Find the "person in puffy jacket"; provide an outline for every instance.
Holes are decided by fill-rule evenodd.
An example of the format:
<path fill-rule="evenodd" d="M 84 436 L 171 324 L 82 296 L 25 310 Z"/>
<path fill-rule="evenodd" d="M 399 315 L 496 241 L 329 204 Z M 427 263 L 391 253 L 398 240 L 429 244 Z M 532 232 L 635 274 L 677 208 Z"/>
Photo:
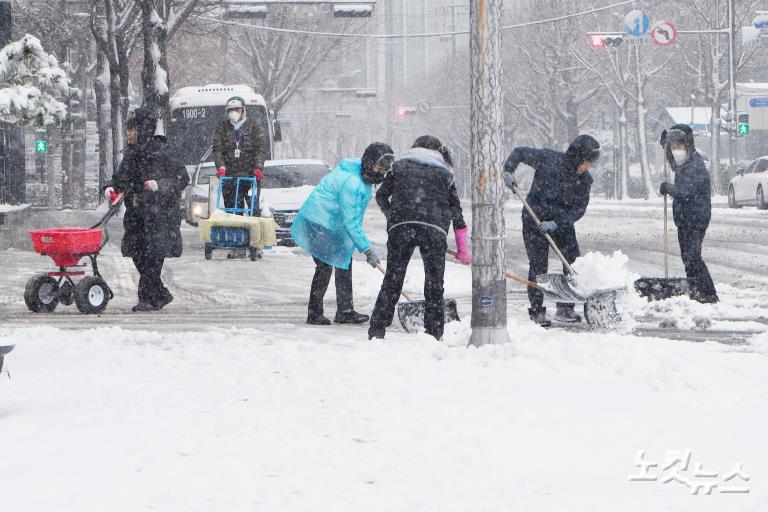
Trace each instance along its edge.
<path fill-rule="evenodd" d="M 717 303 L 719 299 L 709 271 L 701 255 L 703 242 L 711 217 L 711 192 L 709 175 L 702 157 L 696 152 L 693 132 L 688 125 L 675 125 L 662 133 L 661 143 L 665 150 L 666 156 L 674 173 L 674 183 L 662 182 L 659 193 L 670 195 L 673 199 L 673 219 L 678 231 L 678 239 L 682 258 L 687 276 L 689 280 L 691 298 L 702 303 Z"/>
<path fill-rule="evenodd" d="M 535 172 L 526 200 L 541 222 L 538 227 L 526 208 L 522 212 L 524 244 L 529 261 L 529 280 L 535 282 L 537 276 L 547 273 L 549 256 L 549 244 L 545 237 L 545 233 L 551 236 L 569 263 L 573 263 L 580 255 L 574 224 L 585 214 L 590 198 L 591 187 L 593 180 L 589 172 L 592 165 L 600 156 L 600 144 L 590 135 L 579 135 L 569 146 L 565 153 L 549 149 L 537 149 L 520 146 L 511 152 L 504 165 L 504 180 L 509 189 L 518 187 L 513 173 L 521 163 L 532 167 Z M 544 295 L 538 290 L 528 287 L 528 295 L 530 304 L 529 313 L 531 320 L 545 327 L 551 325 L 543 305 Z M 558 302 L 557 306 L 556 319 L 566 322 L 579 322 L 582 318 L 575 312 L 574 303 Z"/>
<path fill-rule="evenodd" d="M 426 305 L 424 322 L 425 332 L 440 340 L 444 329 L 444 311 L 443 302 L 445 261 L 448 231 L 452 223 L 458 250 L 458 259 L 465 264 L 472 263 L 467 238 L 468 229 L 464 221 L 452 170 L 452 161 L 448 151 L 436 137 L 422 136 L 417 139 L 410 150 L 399 160 L 395 162 L 376 194 L 377 202 L 386 216 L 388 225 L 387 264 L 386 274 L 374 308 L 368 333 L 369 339 L 385 337 L 386 328 L 391 324 L 403 285 L 408 264 L 416 248 L 420 250 L 425 272 L 424 294 Z"/>
<path fill-rule="evenodd" d="M 181 257 L 182 251 L 180 197 L 189 180 L 185 167 L 172 157 L 164 137 L 155 135 L 157 117 L 149 109 L 137 108 L 127 122 L 128 143 L 122 162 L 104 191 L 108 199 L 114 201 L 118 193 L 124 193 L 126 210 L 123 221 L 125 231 L 121 246 L 122 256 L 131 257 L 140 275 L 138 286 L 138 302 L 133 308 L 134 312 L 157 311 L 173 301 L 173 296 L 163 283 L 161 276 L 164 260 L 169 257 Z"/>
<path fill-rule="evenodd" d="M 342 159 L 335 170 L 322 179 L 302 206 L 291 228 L 292 237 L 297 245 L 312 255 L 316 265 L 309 298 L 307 323 L 313 325 L 330 325 L 331 321 L 324 316 L 323 299 L 330 281 L 331 274 L 335 272 L 337 311 L 334 319 L 336 323 L 366 323 L 369 317 L 354 310 L 352 287 L 352 258 L 355 249 L 366 255 L 367 262 L 373 267 L 379 265 L 380 261 L 362 227 L 365 211 L 372 197 L 372 184 L 382 183 L 385 170 L 376 164 L 383 155 L 392 153 L 392 149 L 386 144 L 378 142 L 368 146 L 361 159 Z"/>

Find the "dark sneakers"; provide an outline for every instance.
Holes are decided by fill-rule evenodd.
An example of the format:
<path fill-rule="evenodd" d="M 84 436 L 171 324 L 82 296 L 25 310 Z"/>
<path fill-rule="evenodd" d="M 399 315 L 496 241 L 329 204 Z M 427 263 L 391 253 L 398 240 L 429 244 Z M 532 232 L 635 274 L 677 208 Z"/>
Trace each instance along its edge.
<path fill-rule="evenodd" d="M 546 308 L 542 308 L 538 309 L 529 308 L 529 314 L 530 318 L 533 322 L 538 324 L 543 327 L 550 327 L 552 323 L 550 319 L 546 315 Z"/>
<path fill-rule="evenodd" d="M 556 312 L 555 319 L 562 322 L 573 323 L 577 323 L 582 321 L 582 316 L 575 312 L 575 308 L 573 304 L 558 304 Z"/>
<path fill-rule="evenodd" d="M 358 313 L 353 310 L 349 311 L 337 312 L 333 321 L 338 324 L 360 324 L 365 323 L 369 321 L 369 316 L 367 315 Z"/>
<path fill-rule="evenodd" d="M 326 326 L 331 325 L 331 321 L 327 318 L 321 314 L 319 315 L 309 315 L 307 318 L 306 323 L 310 325 Z"/>

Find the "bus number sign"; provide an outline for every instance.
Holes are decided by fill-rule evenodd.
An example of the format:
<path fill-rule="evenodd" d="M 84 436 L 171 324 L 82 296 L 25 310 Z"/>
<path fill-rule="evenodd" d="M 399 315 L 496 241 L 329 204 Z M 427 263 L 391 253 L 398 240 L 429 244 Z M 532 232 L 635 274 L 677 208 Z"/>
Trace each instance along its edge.
<path fill-rule="evenodd" d="M 182 118 L 186 120 L 207 118 L 206 107 L 195 107 L 193 108 L 187 108 L 182 110 L 181 115 L 182 113 Z"/>

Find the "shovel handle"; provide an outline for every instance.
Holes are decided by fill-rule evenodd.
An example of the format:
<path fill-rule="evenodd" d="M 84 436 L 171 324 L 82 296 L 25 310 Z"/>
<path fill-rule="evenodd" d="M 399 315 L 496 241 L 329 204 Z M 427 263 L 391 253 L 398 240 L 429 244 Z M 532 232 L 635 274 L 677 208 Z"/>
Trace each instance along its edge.
<path fill-rule="evenodd" d="M 505 273 L 506 277 L 511 280 L 535 289 L 542 292 L 546 292 L 547 290 L 540 285 L 534 282 L 513 274 L 511 273 Z"/>
<path fill-rule="evenodd" d="M 669 279 L 669 251 L 668 228 L 668 202 L 667 195 L 663 193 L 663 226 L 664 234 L 663 238 L 664 248 L 664 262 L 665 278 Z M 668 181 L 668 162 L 667 158 L 668 144 L 664 144 L 663 166 L 664 180 Z"/>
<path fill-rule="evenodd" d="M 408 294 L 404 291 L 401 290 L 401 295 L 409 302 L 413 301 L 412 300 Z M 386 273 L 384 269 L 381 265 L 382 264 L 377 264 L 376 267 L 382 274 L 382 275 L 386 275 Z"/>
<path fill-rule="evenodd" d="M 545 233 L 544 236 L 567 270 L 573 275 L 577 275 L 577 272 L 575 271 L 559 249 L 554 241 L 548 233 Z M 542 223 L 528 203 L 516 187 L 513 187 L 512 190 L 522 202 L 524 206 L 535 222 L 537 227 Z"/>

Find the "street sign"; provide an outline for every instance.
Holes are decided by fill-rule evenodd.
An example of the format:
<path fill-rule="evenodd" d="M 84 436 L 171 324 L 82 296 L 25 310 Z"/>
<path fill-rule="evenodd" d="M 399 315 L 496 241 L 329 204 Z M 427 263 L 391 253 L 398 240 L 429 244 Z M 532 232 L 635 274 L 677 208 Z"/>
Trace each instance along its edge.
<path fill-rule="evenodd" d="M 624 29 L 627 35 L 635 37 L 639 37 L 645 34 L 649 31 L 651 23 L 650 24 L 650 19 L 647 14 L 640 10 L 634 10 L 625 15 L 624 25 Z"/>
<path fill-rule="evenodd" d="M 428 115 L 431 110 L 431 104 L 426 101 L 422 101 L 417 104 L 417 106 L 418 112 L 423 115 Z"/>
<path fill-rule="evenodd" d="M 749 100 L 749 104 L 751 108 L 764 108 L 768 107 L 768 98 L 752 98 Z"/>
<path fill-rule="evenodd" d="M 46 153 L 47 151 L 47 141 L 43 140 L 36 140 L 35 143 L 35 149 L 36 153 Z"/>
<path fill-rule="evenodd" d="M 657 45 L 664 46 L 668 46 L 674 44 L 677 39 L 677 28 L 671 21 L 666 20 L 655 23 L 651 31 L 651 38 Z"/>
<path fill-rule="evenodd" d="M 761 13 L 756 16 L 753 20 L 752 24 L 754 28 L 761 29 L 768 28 L 768 15 Z"/>
<path fill-rule="evenodd" d="M 742 27 L 741 31 L 742 35 L 742 47 L 757 47 L 761 46 L 762 35 L 763 29 L 754 27 Z"/>

